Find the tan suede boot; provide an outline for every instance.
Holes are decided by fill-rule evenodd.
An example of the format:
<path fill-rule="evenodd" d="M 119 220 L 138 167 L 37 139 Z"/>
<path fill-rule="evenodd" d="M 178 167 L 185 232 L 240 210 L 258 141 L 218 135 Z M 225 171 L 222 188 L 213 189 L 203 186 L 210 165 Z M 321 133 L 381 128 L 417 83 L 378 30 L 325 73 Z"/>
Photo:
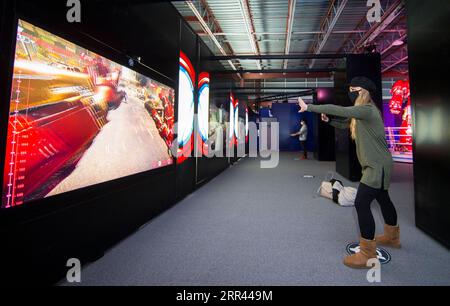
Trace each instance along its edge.
<path fill-rule="evenodd" d="M 375 238 L 377 244 L 384 246 L 395 248 L 401 248 L 400 237 L 400 233 L 399 226 L 392 226 L 385 224 L 384 227 L 384 234 L 380 235 Z"/>
<path fill-rule="evenodd" d="M 361 237 L 360 242 L 360 252 L 349 256 L 345 257 L 344 262 L 345 265 L 352 268 L 363 269 L 368 269 L 372 267 L 367 266 L 367 261 L 372 258 L 377 258 L 376 247 L 376 240 L 367 240 Z"/>

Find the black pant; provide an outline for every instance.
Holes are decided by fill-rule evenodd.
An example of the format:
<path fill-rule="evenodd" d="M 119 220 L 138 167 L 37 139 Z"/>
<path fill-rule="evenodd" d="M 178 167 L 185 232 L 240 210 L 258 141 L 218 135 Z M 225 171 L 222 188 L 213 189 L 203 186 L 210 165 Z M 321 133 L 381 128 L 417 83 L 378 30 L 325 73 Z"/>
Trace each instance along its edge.
<path fill-rule="evenodd" d="M 355 207 L 357 211 L 359 225 L 362 239 L 373 240 L 375 235 L 375 223 L 370 206 L 371 206 L 372 201 L 376 199 L 380 206 L 385 223 L 392 226 L 397 226 L 397 215 L 396 210 L 390 198 L 388 191 L 384 190 L 383 186 L 379 189 L 372 188 L 362 183 L 359 184 L 355 201 Z"/>
<path fill-rule="evenodd" d="M 300 141 L 303 151 L 303 155 L 306 159 L 307 155 L 307 142 L 305 141 Z"/>

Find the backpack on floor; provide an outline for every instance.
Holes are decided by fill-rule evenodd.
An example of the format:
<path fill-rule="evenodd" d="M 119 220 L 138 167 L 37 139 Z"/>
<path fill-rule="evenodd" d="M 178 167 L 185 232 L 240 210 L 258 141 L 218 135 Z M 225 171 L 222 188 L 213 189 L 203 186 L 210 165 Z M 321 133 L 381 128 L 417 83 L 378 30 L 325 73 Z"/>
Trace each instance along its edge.
<path fill-rule="evenodd" d="M 317 194 L 321 196 L 332 200 L 333 198 L 333 190 L 331 180 L 333 179 L 334 175 L 334 173 L 332 172 L 328 172 L 325 177 L 324 181 L 321 184 L 318 190 L 317 189 Z"/>
<path fill-rule="evenodd" d="M 333 190 L 331 182 L 323 181 L 321 184 L 321 185 L 318 192 L 320 196 L 333 200 Z"/>
<path fill-rule="evenodd" d="M 354 206 L 355 199 L 356 197 L 357 189 L 352 187 L 344 187 L 342 183 L 342 182 L 335 180 L 332 186 L 333 192 L 333 201 L 341 206 L 347 207 L 350 206 Z"/>
<path fill-rule="evenodd" d="M 324 180 L 321 184 L 317 192 L 320 196 L 331 200 L 338 205 L 346 207 L 350 206 L 354 206 L 355 199 L 356 197 L 357 189 L 352 187 L 344 187 L 342 182 L 334 178 L 334 172 L 328 172 Z"/>

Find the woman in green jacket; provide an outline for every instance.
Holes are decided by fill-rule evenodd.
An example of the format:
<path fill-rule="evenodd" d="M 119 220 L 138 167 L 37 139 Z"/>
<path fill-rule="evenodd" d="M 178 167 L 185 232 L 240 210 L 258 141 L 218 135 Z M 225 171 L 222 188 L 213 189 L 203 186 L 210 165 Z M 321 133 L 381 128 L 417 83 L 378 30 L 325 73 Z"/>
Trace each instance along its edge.
<path fill-rule="evenodd" d="M 320 113 L 323 121 L 328 122 L 337 128 L 350 128 L 351 136 L 355 141 L 358 160 L 362 167 L 362 176 L 355 200 L 355 206 L 357 213 L 361 236 L 360 243 L 360 252 L 345 258 L 344 264 L 353 268 L 368 268 L 367 261 L 372 258 L 377 258 L 376 249 L 376 244 L 400 248 L 399 231 L 396 210 L 389 196 L 388 191 L 393 164 L 392 156 L 388 149 L 382 117 L 380 112 L 373 102 L 370 92 L 377 89 L 372 81 L 364 77 L 357 77 L 351 80 L 349 96 L 355 106 L 345 107 L 334 105 L 308 105 L 299 97 L 300 112 L 310 111 Z M 371 202 L 376 199 L 380 206 L 385 223 L 384 234 L 375 238 L 375 222 L 370 208 Z M 329 119 L 327 115 L 337 116 L 338 118 Z"/>

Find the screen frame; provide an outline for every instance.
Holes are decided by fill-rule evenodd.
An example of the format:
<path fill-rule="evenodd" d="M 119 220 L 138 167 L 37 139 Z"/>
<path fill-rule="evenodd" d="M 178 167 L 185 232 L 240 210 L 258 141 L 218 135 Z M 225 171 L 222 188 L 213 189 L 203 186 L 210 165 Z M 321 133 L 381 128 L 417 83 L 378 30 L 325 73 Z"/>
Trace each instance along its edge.
<path fill-rule="evenodd" d="M 4 78 L 0 78 L 0 88 L 5 88 L 4 93 L 0 92 L 0 101 L 10 101 L 11 95 L 17 37 L 18 23 L 22 20 L 97 54 L 105 58 L 130 69 L 169 87 L 174 90 L 174 121 L 178 122 L 178 81 L 170 78 L 136 61 L 132 68 L 128 62 L 130 57 L 123 52 L 115 49 L 81 31 L 69 24 L 64 29 L 53 26 L 49 23 L 43 22 L 24 14 L 13 11 L 9 20 L 5 20 L 5 24 L 12 30 L 8 39 L 3 39 L 7 31 L 2 29 L 2 43 L 6 43 L 3 48 L 8 51 L 8 68 Z M 17 224 L 21 222 L 31 221 L 44 215 L 75 206 L 90 202 L 94 199 L 99 199 L 121 189 L 125 190 L 145 179 L 149 179 L 156 176 L 173 174 L 174 181 L 168 192 L 175 194 L 176 190 L 175 176 L 177 163 L 176 157 L 172 155 L 172 164 L 167 166 L 136 173 L 108 181 L 102 182 L 48 197 L 28 201 L 22 205 L 0 209 L 0 226 Z M 6 151 L 6 142 L 10 108 L 10 103 L 0 103 L 0 125 L 1 129 L 0 154 L 0 171 L 4 171 Z M 0 179 L 1 186 L 3 186 L 3 174 Z M 176 132 L 173 140 L 177 139 Z"/>

